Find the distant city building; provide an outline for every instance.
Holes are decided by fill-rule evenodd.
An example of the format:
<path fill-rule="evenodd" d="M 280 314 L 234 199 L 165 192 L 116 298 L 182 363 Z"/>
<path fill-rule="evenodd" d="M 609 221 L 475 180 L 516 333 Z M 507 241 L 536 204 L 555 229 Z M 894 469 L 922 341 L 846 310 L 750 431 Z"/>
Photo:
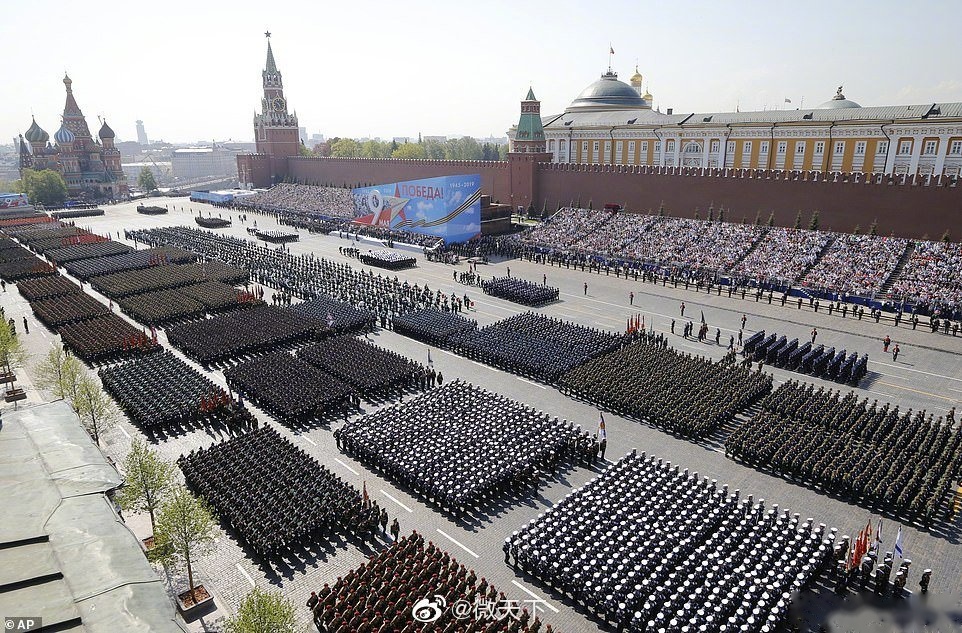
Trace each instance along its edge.
<path fill-rule="evenodd" d="M 226 149 L 220 146 L 212 147 L 196 147 L 175 149 L 171 153 L 172 174 L 174 178 L 188 180 L 206 177 L 223 176 L 236 176 L 236 160 L 237 152 Z"/>
<path fill-rule="evenodd" d="M 610 69 L 587 87 L 561 113 L 540 117 L 547 149 L 552 156 L 552 162 L 636 166 L 751 169 L 934 176 L 958 176 L 962 167 L 962 103 L 930 103 L 910 105 L 865 107 L 845 97 L 840 86 L 834 97 L 816 106 L 793 109 L 744 112 L 662 112 L 652 108 L 653 97 L 642 85 L 642 76 L 637 70 L 628 84 L 618 80 L 617 74 Z M 536 131 L 532 118 L 523 112 L 521 121 L 508 132 L 512 149 L 534 145 L 526 135 Z"/>
<path fill-rule="evenodd" d="M 129 183 L 133 183 L 136 187 L 137 179 L 145 166 L 153 173 L 155 180 L 159 185 L 163 185 L 170 181 L 172 170 L 172 163 L 169 161 L 161 161 L 157 162 L 149 161 L 144 162 L 139 162 L 123 163 L 122 167 Z"/>
<path fill-rule="evenodd" d="M 443 135 L 437 136 L 439 135 L 429 136 L 422 136 L 422 140 L 428 142 L 434 142 L 443 143 L 447 141 L 447 137 Z"/>
<path fill-rule="evenodd" d="M 20 137 L 19 168 L 21 175 L 24 169 L 50 169 L 58 172 L 64 177 L 70 197 L 87 196 L 93 198 L 119 199 L 128 196 L 128 184 L 121 165 L 121 152 L 114 146 L 115 134 L 104 120 L 98 133 L 99 141 L 92 137 L 85 118 L 76 101 L 72 91 L 72 80 L 66 75 L 63 80 L 66 91 L 66 99 L 62 117 L 62 125 L 54 135 L 55 146 L 50 143 L 50 136 L 33 120 L 28 130 Z"/>
<path fill-rule="evenodd" d="M 302 144 L 306 144 L 308 140 L 307 132 L 306 127 L 298 127 L 298 133 L 299 139 Z"/>
<path fill-rule="evenodd" d="M 141 146 L 145 146 L 149 145 L 148 137 L 145 130 L 143 120 L 137 120 L 136 125 L 137 141 Z"/>

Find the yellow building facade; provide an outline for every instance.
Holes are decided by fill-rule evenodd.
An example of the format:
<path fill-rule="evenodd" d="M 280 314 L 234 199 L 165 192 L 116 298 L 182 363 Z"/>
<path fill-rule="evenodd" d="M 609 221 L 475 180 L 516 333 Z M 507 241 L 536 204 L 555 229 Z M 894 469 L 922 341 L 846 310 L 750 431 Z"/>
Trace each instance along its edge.
<path fill-rule="evenodd" d="M 935 103 L 897 106 L 863 107 L 845 97 L 840 87 L 833 98 L 813 108 L 743 112 L 689 113 L 662 112 L 652 109 L 652 95 L 642 88 L 642 76 L 636 71 L 629 84 L 617 80 L 617 74 L 610 70 L 590 85 L 560 114 L 543 117 L 546 147 L 554 162 L 673 167 L 757 169 L 958 177 L 962 168 L 962 103 Z M 507 133 L 513 147 L 515 128 Z"/>

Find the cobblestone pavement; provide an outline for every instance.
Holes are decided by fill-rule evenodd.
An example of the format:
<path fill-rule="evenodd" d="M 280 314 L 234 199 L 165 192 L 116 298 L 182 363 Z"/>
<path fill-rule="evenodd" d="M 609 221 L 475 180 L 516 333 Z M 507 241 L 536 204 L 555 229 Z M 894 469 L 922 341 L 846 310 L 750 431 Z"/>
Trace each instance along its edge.
<path fill-rule="evenodd" d="M 870 375 L 859 394 L 942 415 L 950 406 L 962 406 L 962 339 L 884 322 L 852 320 L 789 306 L 709 294 L 513 260 L 478 267 L 485 277 L 507 272 L 539 283 L 546 274 L 548 283 L 561 288 L 561 300 L 537 311 L 596 327 L 620 332 L 629 316 L 640 312 L 657 331 L 668 332 L 672 318 L 681 332 L 680 302 L 686 302 L 686 316 L 697 322 L 703 310 L 712 333 L 709 345 L 672 335 L 671 344 L 680 350 L 717 358 L 724 354 L 729 334 L 737 334 L 743 313 L 746 317 L 745 337 L 760 329 L 806 340 L 814 326 L 819 330 L 819 341 L 870 355 Z M 373 498 L 400 520 L 403 534 L 416 529 L 503 590 L 510 599 L 523 600 L 536 596 L 547 601 L 544 619 L 561 631 L 582 632 L 609 630 L 539 581 L 519 575 L 503 563 L 501 546 L 505 537 L 601 471 L 577 466 L 550 477 L 528 495 L 506 501 L 485 516 L 455 521 L 426 503 L 415 493 L 398 487 L 336 449 L 331 431 L 343 422 L 293 432 L 254 408 L 262 423 L 268 423 L 359 489 L 365 482 Z M 878 514 L 781 477 L 749 468 L 726 458 L 717 437 L 702 443 L 686 441 L 646 425 L 611 414 L 606 415 L 609 463 L 636 447 L 752 495 L 853 535 Z M 270 568 L 245 550 L 230 533 L 224 533 L 212 553 L 197 564 L 200 581 L 213 588 L 219 609 L 190 625 L 191 630 L 219 630 L 219 620 L 232 611 L 252 586 L 277 587 L 294 600 L 303 623 L 310 622 L 304 603 L 311 591 L 360 565 L 368 552 L 348 542 L 313 548 L 297 559 Z M 930 598 L 930 625 L 949 631 L 948 611 L 962 612 L 962 550 L 958 523 L 942 524 L 931 530 L 905 525 L 904 546 L 913 563 L 910 587 L 916 589 L 919 570 L 928 567 L 934 570 Z M 597 408 L 567 397 L 551 387 L 433 348 L 430 356 L 447 381 L 460 378 L 591 428 L 598 422 Z M 77 219 L 76 224 L 118 238 L 125 228 L 194 224 L 188 209 L 234 217 L 234 226 L 219 232 L 247 238 L 246 229 L 256 218 L 259 228 L 282 228 L 267 216 L 250 214 L 247 225 L 237 222 L 237 214 L 180 199 L 160 200 L 173 209 L 167 216 L 137 215 L 134 203 L 107 207 L 105 217 Z M 854 608 L 854 598 L 839 602 L 823 590 L 799 601 L 800 616 L 810 622 L 826 621 L 845 630 L 896 630 L 900 612 L 887 604 Z M 527 309 L 453 282 L 452 273 L 467 268 L 428 262 L 419 257 L 419 267 L 397 273 L 399 277 L 461 295 L 466 292 L 478 305 L 469 315 L 483 325 Z M 30 319 L 31 333 L 23 337 L 35 359 L 59 338 L 32 318 L 28 304 L 10 284 L 0 303 L 20 327 L 23 314 Z M 168 459 L 228 437 L 223 429 L 199 429 L 155 440 L 154 447 Z M 366 267 L 337 253 L 348 240 L 300 232 L 302 241 L 288 245 L 293 253 L 310 253 Z M 369 335 L 372 341 L 424 363 L 429 347 L 388 330 Z M 131 438 L 143 434 L 125 418 L 101 442 L 106 453 L 119 464 L 129 449 Z M 30 396 L 20 407 L 43 401 L 31 384 L 32 367 L 18 373 Z M 882 353 L 880 340 L 887 334 L 902 347 L 898 363 Z M 775 368 L 765 368 L 779 381 L 795 378 L 827 386 L 834 384 Z M 137 516 L 126 518 L 139 537 L 149 534 L 149 521 Z M 891 549 L 897 522 L 883 517 L 887 549 Z M 915 613 L 922 613 L 919 595 L 908 599 Z M 221 370 L 206 373 L 219 384 L 226 386 Z M 172 587 L 183 590 L 185 580 L 171 575 Z M 714 328 L 722 329 L 722 346 L 714 345 Z M 634 306 L 629 306 L 628 292 L 634 292 Z"/>

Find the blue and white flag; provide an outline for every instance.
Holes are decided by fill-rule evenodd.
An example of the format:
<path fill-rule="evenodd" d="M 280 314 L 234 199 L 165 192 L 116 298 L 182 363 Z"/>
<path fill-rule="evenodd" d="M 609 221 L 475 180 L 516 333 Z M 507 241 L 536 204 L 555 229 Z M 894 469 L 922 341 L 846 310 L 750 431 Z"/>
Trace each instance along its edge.
<path fill-rule="evenodd" d="M 900 525 L 899 527 L 895 542 L 895 549 L 894 547 L 895 554 L 901 558 L 904 558 L 903 552 L 902 537 L 902 529 Z"/>

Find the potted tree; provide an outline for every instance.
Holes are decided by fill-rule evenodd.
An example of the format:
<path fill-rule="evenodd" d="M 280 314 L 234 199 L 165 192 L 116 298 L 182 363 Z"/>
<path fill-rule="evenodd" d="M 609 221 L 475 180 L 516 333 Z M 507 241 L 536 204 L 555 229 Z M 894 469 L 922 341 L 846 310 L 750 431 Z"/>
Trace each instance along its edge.
<path fill-rule="evenodd" d="M 263 590 L 259 588 L 255 588 L 243 599 L 236 613 L 225 621 L 224 633 L 262 633 L 266 631 L 273 633 L 294 633 L 297 629 L 295 617 L 295 609 L 293 603 L 279 592 Z"/>
<path fill-rule="evenodd" d="M 149 514 L 151 526 L 151 535 L 141 541 L 148 552 L 154 547 L 154 534 L 156 530 L 155 513 L 162 503 L 166 494 L 175 483 L 175 465 L 162 459 L 155 451 L 149 449 L 142 439 L 134 439 L 129 452 L 122 465 L 125 481 L 116 500 L 124 511 L 145 512 Z"/>
<path fill-rule="evenodd" d="M 29 355 L 22 343 L 16 335 L 13 326 L 13 320 L 6 322 L 0 319 L 0 381 L 6 385 L 4 401 L 17 403 L 27 397 L 23 389 L 14 387 L 16 376 L 13 371 L 16 367 L 22 367 Z"/>
<path fill-rule="evenodd" d="M 196 559 L 212 549 L 218 531 L 212 511 L 204 501 L 194 496 L 182 484 L 172 487 L 169 494 L 159 509 L 154 534 L 156 559 L 169 568 L 183 565 L 187 570 L 188 590 L 177 594 L 177 608 L 185 619 L 192 618 L 212 604 L 213 596 L 205 586 L 194 584 L 193 565 Z"/>

